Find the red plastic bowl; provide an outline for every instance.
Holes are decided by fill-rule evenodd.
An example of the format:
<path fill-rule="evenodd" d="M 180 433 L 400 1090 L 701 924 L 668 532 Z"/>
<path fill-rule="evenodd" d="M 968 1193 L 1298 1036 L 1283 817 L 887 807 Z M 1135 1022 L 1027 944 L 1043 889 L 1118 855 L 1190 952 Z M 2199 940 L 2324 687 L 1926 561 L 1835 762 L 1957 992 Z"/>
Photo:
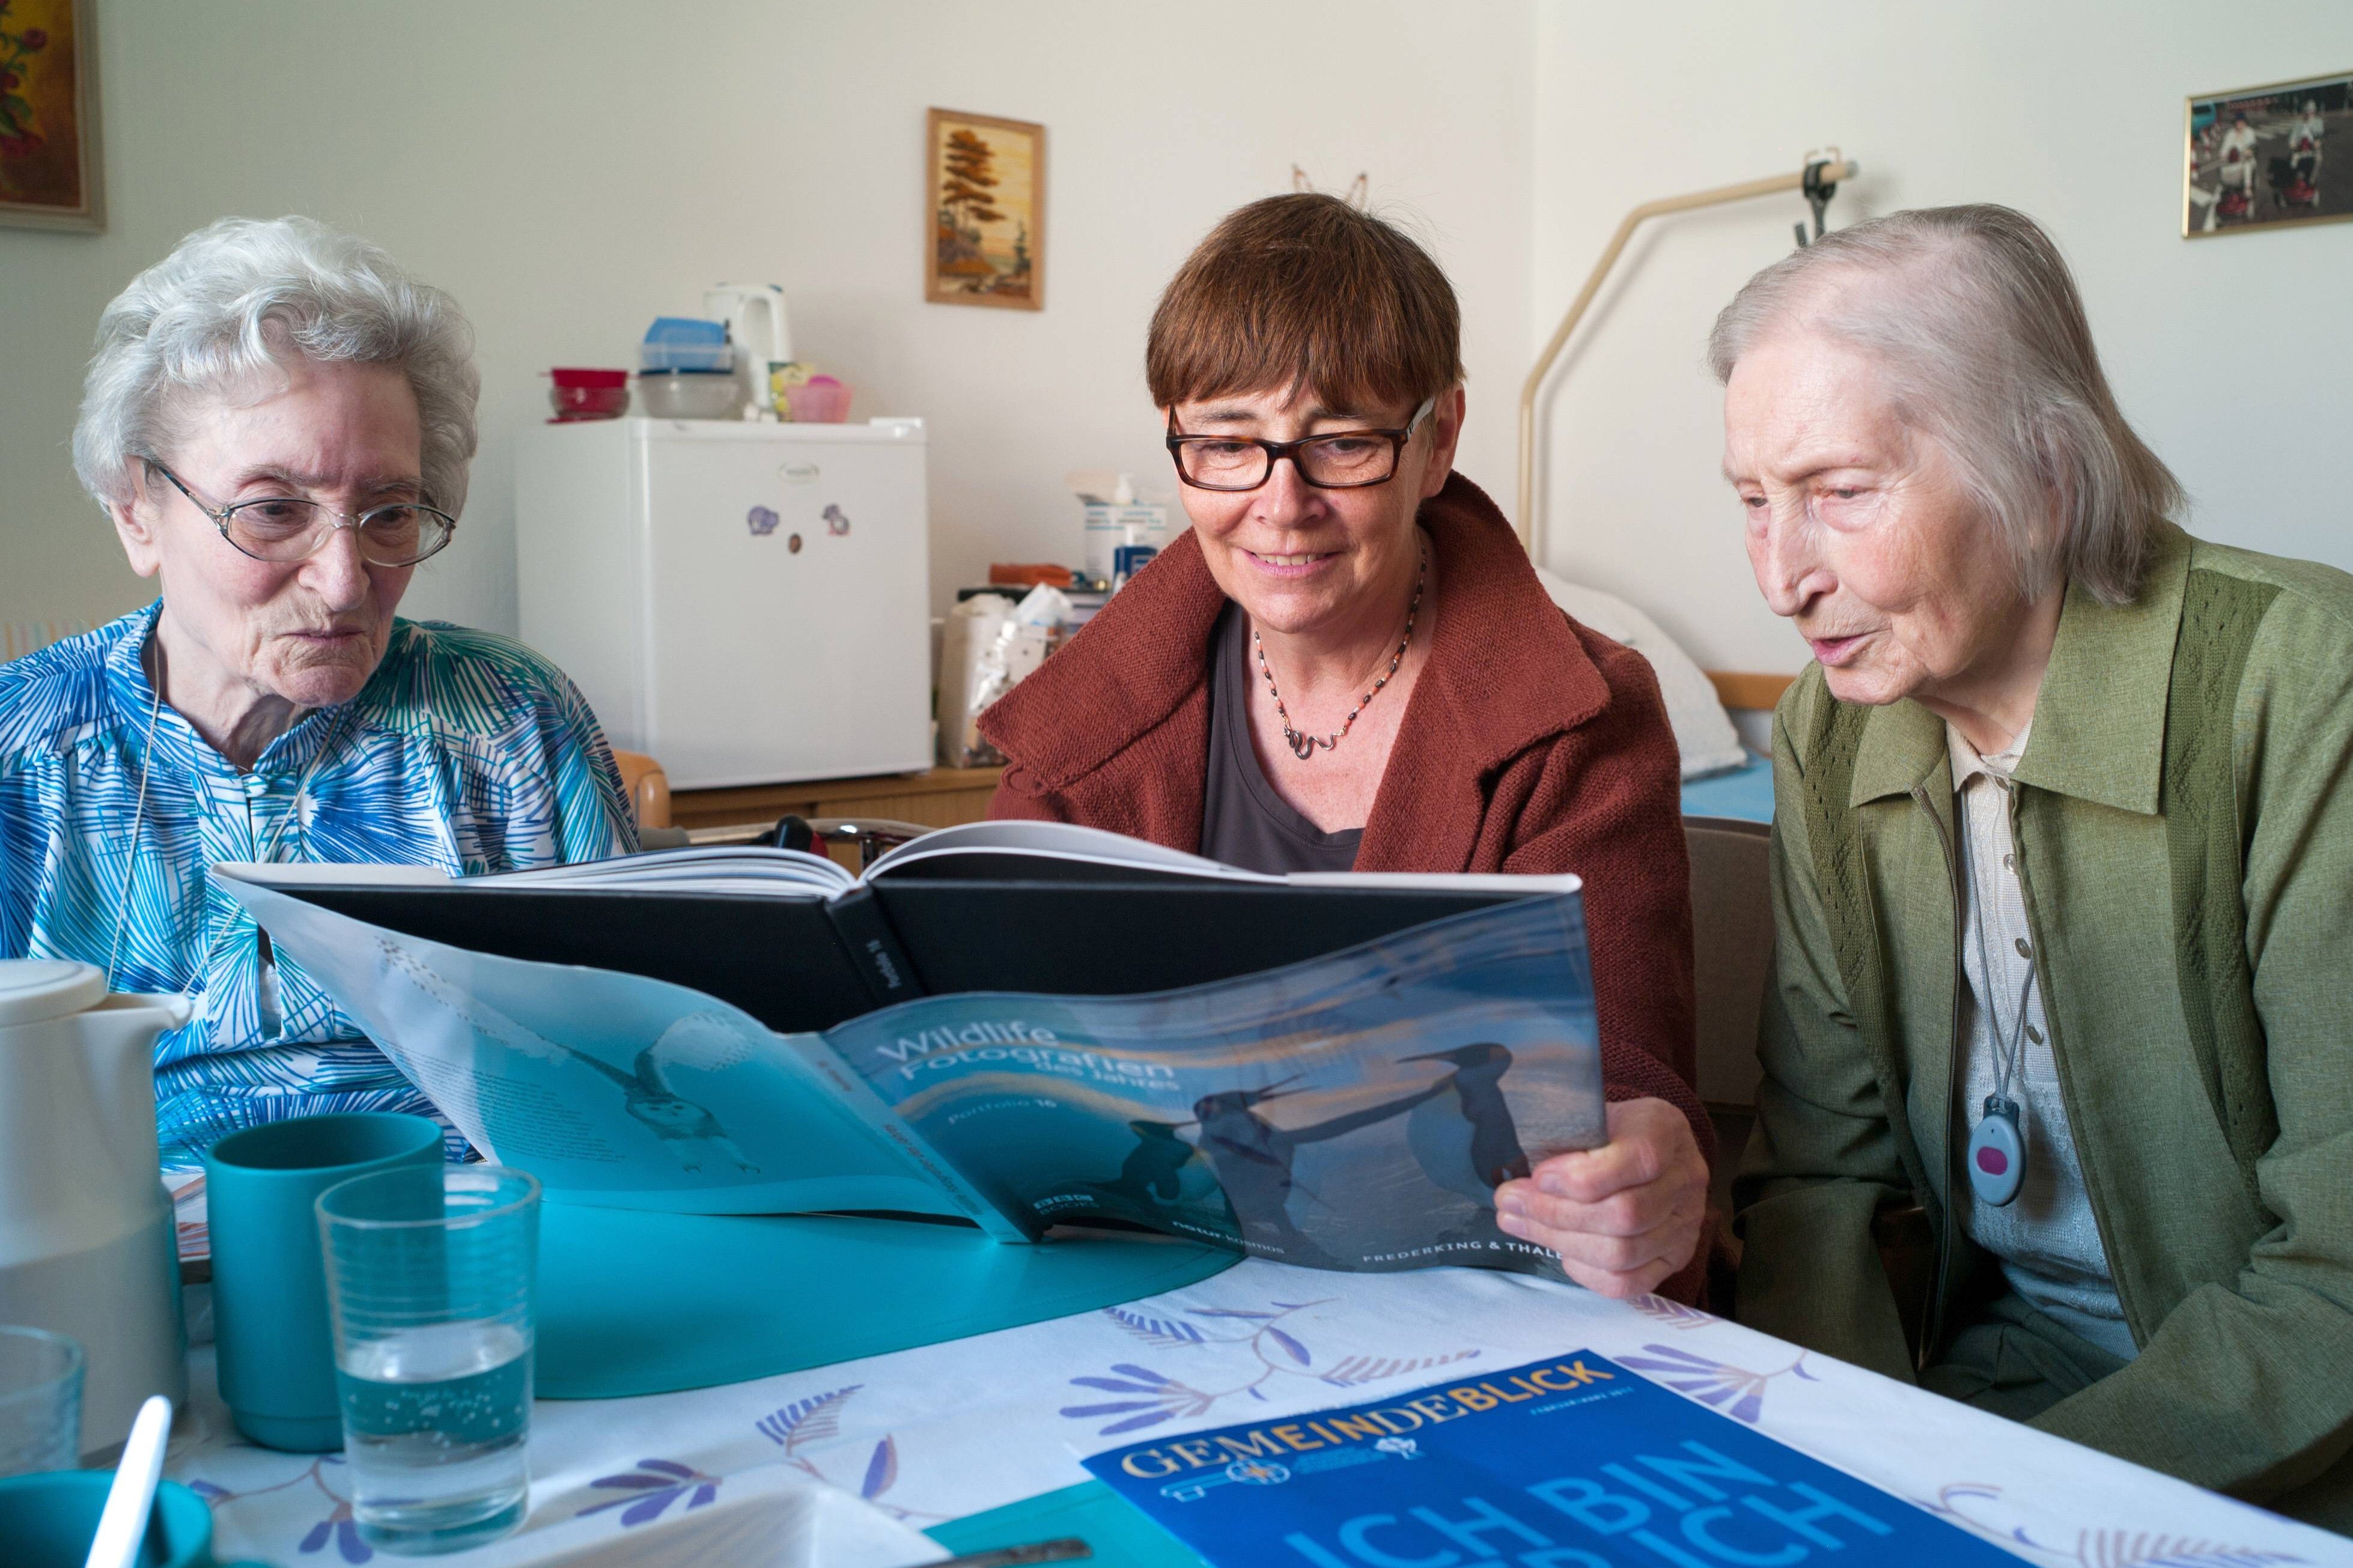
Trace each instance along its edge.
<path fill-rule="evenodd" d="M 558 385 L 550 389 L 550 401 L 559 419 L 565 421 L 619 417 L 628 411 L 631 395 L 626 386 L 610 388 L 566 387 Z"/>
<path fill-rule="evenodd" d="M 549 373 L 553 384 L 548 396 L 559 421 L 566 421 L 617 417 L 627 412 L 630 399 L 626 371 L 567 367 L 552 369 Z"/>

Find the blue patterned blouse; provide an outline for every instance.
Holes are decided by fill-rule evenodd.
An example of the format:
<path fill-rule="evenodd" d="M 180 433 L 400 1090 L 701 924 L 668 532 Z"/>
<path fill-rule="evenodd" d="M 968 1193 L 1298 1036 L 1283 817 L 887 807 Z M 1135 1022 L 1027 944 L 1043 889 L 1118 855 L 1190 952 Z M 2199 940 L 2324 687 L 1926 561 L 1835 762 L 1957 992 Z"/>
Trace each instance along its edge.
<path fill-rule="evenodd" d="M 611 752 L 584 698 L 555 668 L 512 639 L 446 625 L 396 620 L 382 663 L 353 702 L 311 713 L 270 744 L 250 773 L 239 773 L 167 705 L 157 713 L 143 809 L 138 807 L 153 693 L 141 657 L 159 611 L 155 605 L 0 667 L 0 957 L 67 957 L 109 967 L 118 992 L 186 992 L 201 999 L 195 1022 L 160 1039 L 155 1060 L 163 1166 L 184 1171 L 219 1136 L 264 1121 L 334 1110 L 433 1110 L 291 960 L 277 963 L 275 989 L 265 994 L 259 936 L 250 918 L 205 875 L 208 864 L 256 860 L 404 863 L 472 875 L 607 858 L 635 849 L 635 831 Z"/>

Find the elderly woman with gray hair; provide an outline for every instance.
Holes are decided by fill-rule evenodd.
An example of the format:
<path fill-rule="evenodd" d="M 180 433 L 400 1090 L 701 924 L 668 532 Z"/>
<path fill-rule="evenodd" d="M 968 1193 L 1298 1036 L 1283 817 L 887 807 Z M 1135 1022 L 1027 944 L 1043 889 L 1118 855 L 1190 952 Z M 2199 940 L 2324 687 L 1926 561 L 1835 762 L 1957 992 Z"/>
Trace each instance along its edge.
<path fill-rule="evenodd" d="M 1725 470 L 1746 512 L 1746 543 L 1760 589 L 1816 656 L 1777 712 L 1773 875 L 1779 947 L 1762 1037 L 1758 1131 L 1739 1182 L 1739 1317 L 1750 1324 L 2180 1477 L 2343 1529 L 2353 1521 L 2353 578 L 2332 569 L 2205 543 L 2177 527 L 2180 487 L 2126 423 L 2104 378 L 2075 286 L 2051 240 L 2017 212 L 1978 205 L 1897 214 L 1837 233 L 1757 275 L 1719 317 L 1710 355 L 1725 389 Z"/>
<path fill-rule="evenodd" d="M 205 873 L 224 861 L 391 862 L 469 874 L 609 857 L 634 848 L 634 830 L 610 752 L 587 706 L 560 672 L 509 639 L 394 616 L 417 566 L 453 537 L 476 443 L 471 331 L 452 300 L 406 276 L 375 247 L 301 218 L 223 221 L 187 237 L 103 312 L 73 448 L 79 478 L 111 520 L 134 572 L 160 580 L 156 603 L 95 631 L 0 667 L 0 957 L 73 958 L 104 968 L 114 990 L 186 993 L 200 1001 L 196 1020 L 160 1042 L 154 1068 L 165 1171 L 193 1170 L 203 1148 L 239 1127 L 325 1110 L 433 1110 L 293 963 L 274 963 L 265 936 Z"/>

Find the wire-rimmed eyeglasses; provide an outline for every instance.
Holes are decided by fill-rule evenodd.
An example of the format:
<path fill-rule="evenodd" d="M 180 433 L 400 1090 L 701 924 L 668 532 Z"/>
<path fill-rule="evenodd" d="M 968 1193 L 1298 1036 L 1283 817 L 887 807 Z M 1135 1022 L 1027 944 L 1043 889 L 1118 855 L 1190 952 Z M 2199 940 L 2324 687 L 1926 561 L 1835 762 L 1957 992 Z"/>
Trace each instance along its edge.
<path fill-rule="evenodd" d="M 227 542 L 253 559 L 275 563 L 298 562 L 316 554 L 338 528 L 353 529 L 363 561 L 376 566 L 399 567 L 418 563 L 444 548 L 454 534 L 457 520 L 434 508 L 412 501 L 387 502 L 358 513 L 345 513 L 307 499 L 291 496 L 264 497 L 217 509 L 205 505 L 175 474 L 155 458 L 144 458 L 148 467 L 160 473 L 216 526 Z"/>
<path fill-rule="evenodd" d="M 1218 491 L 1249 491 L 1267 483 L 1277 461 L 1288 457 L 1303 483 L 1325 489 L 1380 485 L 1394 477 L 1404 447 L 1436 405 L 1436 395 L 1424 400 L 1404 427 L 1342 431 L 1281 442 L 1237 436 L 1182 434 L 1176 429 L 1172 410 L 1166 441 L 1182 481 L 1195 488 Z"/>

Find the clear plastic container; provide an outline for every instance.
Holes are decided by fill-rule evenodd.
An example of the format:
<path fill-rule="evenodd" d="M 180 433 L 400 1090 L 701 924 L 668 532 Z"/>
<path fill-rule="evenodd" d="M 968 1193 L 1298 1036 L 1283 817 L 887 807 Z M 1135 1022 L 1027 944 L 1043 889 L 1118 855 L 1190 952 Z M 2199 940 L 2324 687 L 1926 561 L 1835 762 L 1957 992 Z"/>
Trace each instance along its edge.
<path fill-rule="evenodd" d="M 640 371 L 637 386 L 638 405 L 643 415 L 658 418 L 714 419 L 738 417 L 744 399 L 740 381 L 730 372 L 675 370 L 666 371 Z"/>
<path fill-rule="evenodd" d="M 70 1338 L 35 1327 L 0 1326 L 0 1476 L 74 1468 L 80 1450 L 81 1401 L 85 1360 L 81 1346 Z"/>

